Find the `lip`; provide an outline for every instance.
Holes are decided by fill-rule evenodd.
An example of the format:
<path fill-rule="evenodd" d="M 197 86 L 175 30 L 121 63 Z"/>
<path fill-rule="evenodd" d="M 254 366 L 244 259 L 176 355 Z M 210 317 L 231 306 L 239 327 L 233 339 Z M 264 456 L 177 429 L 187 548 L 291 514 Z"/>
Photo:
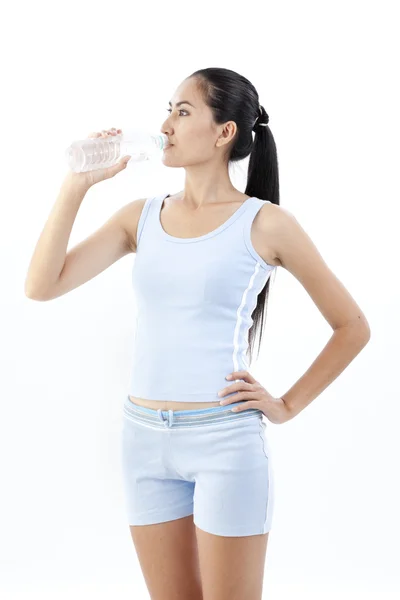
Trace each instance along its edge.
<path fill-rule="evenodd" d="M 170 149 L 172 146 L 173 148 L 173 144 L 168 144 L 164 149 L 164 151 Z"/>

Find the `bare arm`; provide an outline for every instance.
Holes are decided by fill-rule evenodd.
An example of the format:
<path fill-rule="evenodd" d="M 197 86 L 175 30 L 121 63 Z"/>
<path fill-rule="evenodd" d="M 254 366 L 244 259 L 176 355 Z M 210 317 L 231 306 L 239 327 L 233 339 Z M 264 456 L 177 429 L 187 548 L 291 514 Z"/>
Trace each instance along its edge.
<path fill-rule="evenodd" d="M 364 313 L 345 287 L 328 266 L 309 236 L 291 212 L 281 207 L 275 207 L 271 227 L 271 244 L 283 267 L 291 273 L 303 286 L 334 332 L 330 339 L 304 375 L 281 397 L 294 416 L 302 410 L 334 381 L 367 344 L 371 335 L 369 324 Z"/>
<path fill-rule="evenodd" d="M 78 186 L 66 179 L 61 187 L 59 195 L 36 245 L 25 282 L 25 293 L 31 299 L 46 301 L 60 296 L 74 289 L 93 278 L 127 254 L 135 251 L 135 243 L 129 232 L 135 230 L 145 200 L 136 200 L 119 209 L 95 232 L 67 252 L 68 243 L 75 218 L 88 187 Z"/>
<path fill-rule="evenodd" d="M 39 299 L 58 278 L 64 264 L 67 246 L 76 215 L 89 187 L 76 184 L 70 178 L 65 178 L 62 184 L 57 198 L 39 238 L 30 262 L 25 282 L 25 294 L 32 299 Z"/>

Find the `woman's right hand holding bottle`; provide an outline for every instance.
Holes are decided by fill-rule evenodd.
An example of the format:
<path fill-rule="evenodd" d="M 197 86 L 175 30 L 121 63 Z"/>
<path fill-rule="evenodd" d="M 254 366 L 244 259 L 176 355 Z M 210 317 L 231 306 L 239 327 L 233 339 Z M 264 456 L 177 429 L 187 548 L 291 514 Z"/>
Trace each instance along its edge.
<path fill-rule="evenodd" d="M 129 155 L 121 158 L 116 164 L 106 168 L 101 168 L 89 171 L 77 173 L 71 170 L 69 170 L 65 179 L 83 186 L 89 188 L 96 183 L 113 177 L 118 173 L 126 168 L 127 163 L 131 157 Z M 121 129 L 112 128 L 108 130 L 103 130 L 100 132 L 93 132 L 88 135 L 88 138 L 94 138 L 114 136 L 119 135 L 122 133 Z"/>

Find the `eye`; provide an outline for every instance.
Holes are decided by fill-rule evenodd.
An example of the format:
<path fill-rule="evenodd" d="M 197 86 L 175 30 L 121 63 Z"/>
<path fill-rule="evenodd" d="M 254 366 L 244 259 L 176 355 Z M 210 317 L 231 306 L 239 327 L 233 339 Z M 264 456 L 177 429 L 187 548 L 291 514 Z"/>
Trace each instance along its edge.
<path fill-rule="evenodd" d="M 186 110 L 182 109 L 179 109 L 178 113 L 179 112 L 186 112 L 184 113 L 189 114 Z M 169 108 L 165 110 L 167 110 L 167 112 L 171 112 L 172 110 L 173 109 Z"/>

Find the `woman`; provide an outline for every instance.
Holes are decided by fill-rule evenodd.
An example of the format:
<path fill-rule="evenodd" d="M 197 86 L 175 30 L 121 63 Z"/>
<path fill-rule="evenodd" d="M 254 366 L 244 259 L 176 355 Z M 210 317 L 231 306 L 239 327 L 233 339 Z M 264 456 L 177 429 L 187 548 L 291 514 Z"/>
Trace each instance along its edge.
<path fill-rule="evenodd" d="M 185 186 L 181 192 L 132 201 L 118 211 L 97 231 L 66 254 L 68 240 L 77 211 L 89 187 L 118 173 L 127 166 L 124 158 L 114 167 L 83 173 L 69 173 L 36 247 L 27 277 L 26 294 L 41 301 L 57 297 L 85 283 L 131 251 L 136 253 L 133 275 L 138 311 L 129 393 L 125 399 L 122 441 L 122 460 L 129 526 L 152 600 L 181 597 L 194 599 L 221 598 L 256 600 L 261 598 L 266 548 L 272 521 L 274 497 L 273 469 L 266 431 L 267 421 L 280 425 L 297 415 L 337 377 L 366 344 L 370 336 L 368 322 L 359 307 L 325 263 L 313 243 L 292 214 L 279 206 L 279 180 L 276 148 L 265 109 L 260 105 L 257 91 L 246 78 L 228 69 L 211 68 L 193 72 L 176 90 L 162 128 L 170 143 L 163 156 L 165 166 L 185 168 Z M 282 397 L 274 398 L 249 372 L 256 329 L 261 329 L 272 274 L 281 265 L 299 280 L 333 329 L 332 338 L 304 376 Z M 250 155 L 246 193 L 240 193 L 230 182 L 229 165 Z M 114 135 L 115 129 L 92 135 Z"/>

